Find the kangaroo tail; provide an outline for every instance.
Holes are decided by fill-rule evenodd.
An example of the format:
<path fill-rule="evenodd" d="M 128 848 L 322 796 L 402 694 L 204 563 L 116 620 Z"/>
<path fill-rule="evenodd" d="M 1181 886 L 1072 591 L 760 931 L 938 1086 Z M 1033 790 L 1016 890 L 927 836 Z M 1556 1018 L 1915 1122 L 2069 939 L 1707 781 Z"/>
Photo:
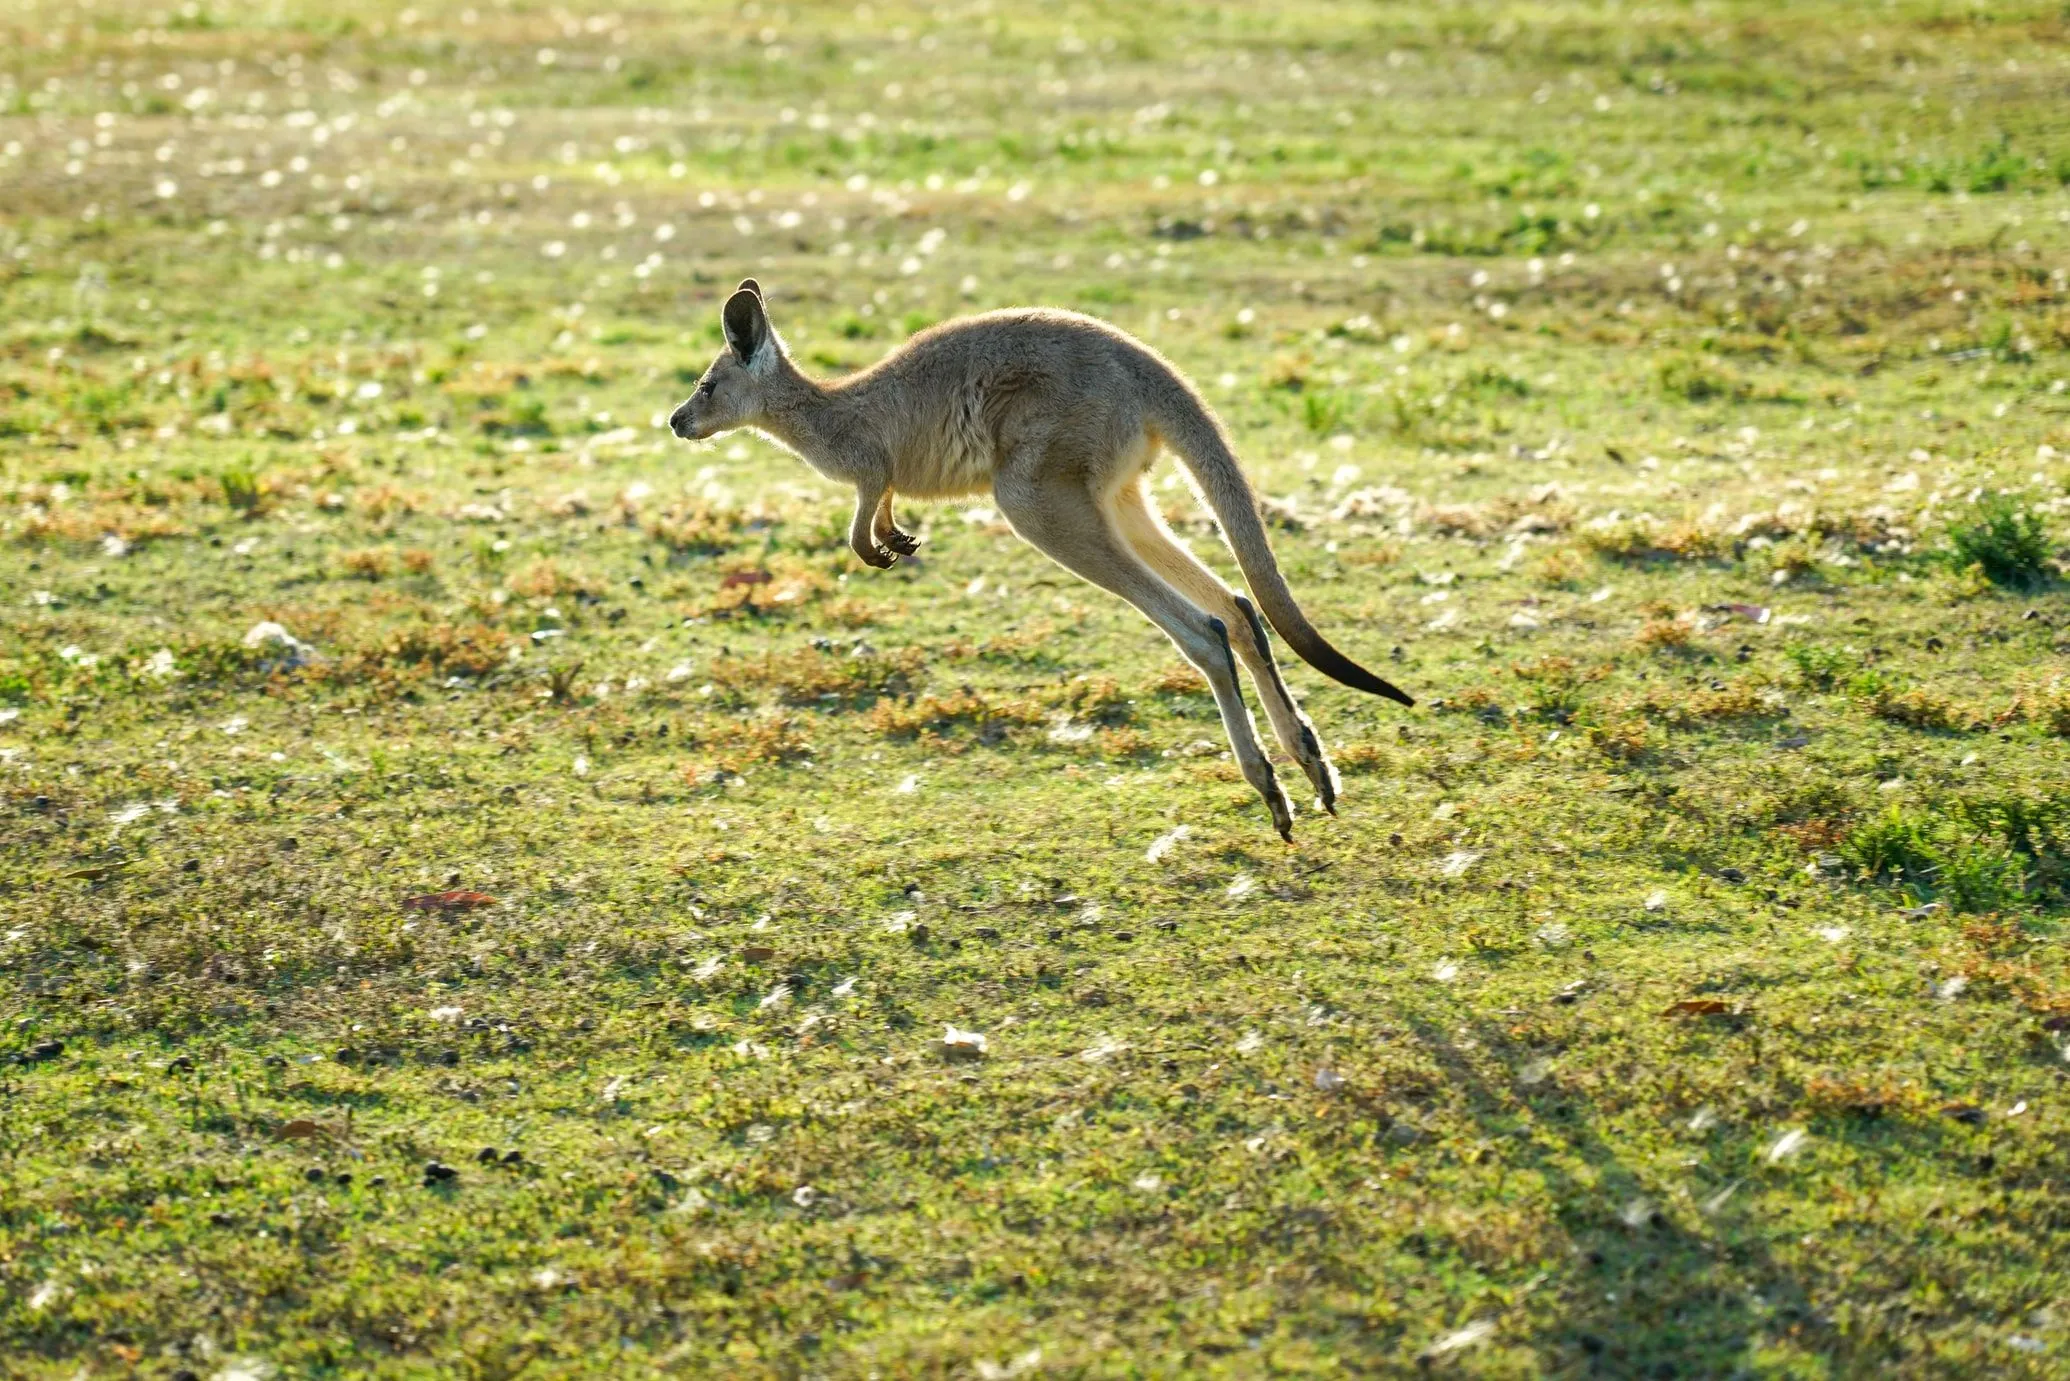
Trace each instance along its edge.
<path fill-rule="evenodd" d="M 1323 637 L 1298 606 L 1270 548 L 1254 494 L 1222 430 L 1204 403 L 1172 372 L 1163 371 L 1152 387 L 1151 421 L 1186 464 L 1218 520 L 1254 598 L 1270 624 L 1306 663 L 1342 684 L 1411 706 L 1414 698 L 1353 661 Z"/>

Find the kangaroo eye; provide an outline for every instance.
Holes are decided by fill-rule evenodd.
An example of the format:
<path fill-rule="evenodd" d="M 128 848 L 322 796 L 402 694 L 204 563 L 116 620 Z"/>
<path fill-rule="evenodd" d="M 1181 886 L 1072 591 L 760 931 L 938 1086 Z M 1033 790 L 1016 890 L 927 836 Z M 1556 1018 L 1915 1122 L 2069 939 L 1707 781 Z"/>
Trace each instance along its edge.
<path fill-rule="evenodd" d="M 698 390 L 699 394 L 704 395 L 709 395 L 714 391 L 715 381 L 708 377 L 700 382 Z"/>

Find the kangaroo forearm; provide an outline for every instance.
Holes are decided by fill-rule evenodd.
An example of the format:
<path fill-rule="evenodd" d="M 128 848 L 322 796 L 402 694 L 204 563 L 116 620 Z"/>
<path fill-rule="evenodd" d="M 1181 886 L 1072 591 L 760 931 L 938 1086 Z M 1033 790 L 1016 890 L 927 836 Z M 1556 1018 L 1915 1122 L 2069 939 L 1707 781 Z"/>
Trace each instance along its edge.
<path fill-rule="evenodd" d="M 879 484 L 865 483 L 859 485 L 849 533 L 849 543 L 855 554 L 867 563 L 879 564 L 881 545 L 877 536 L 880 514 L 888 514 L 889 491 Z"/>

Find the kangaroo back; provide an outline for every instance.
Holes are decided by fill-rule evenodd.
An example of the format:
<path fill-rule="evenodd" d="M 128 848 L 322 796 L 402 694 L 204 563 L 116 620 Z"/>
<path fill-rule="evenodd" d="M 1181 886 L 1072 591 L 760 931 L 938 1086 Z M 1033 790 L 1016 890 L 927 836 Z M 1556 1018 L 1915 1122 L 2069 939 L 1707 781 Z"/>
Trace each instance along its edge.
<path fill-rule="evenodd" d="M 1251 592 L 1271 626 L 1303 660 L 1322 673 L 1347 686 L 1412 706 L 1413 697 L 1353 661 L 1323 637 L 1299 608 L 1271 550 L 1252 489 L 1221 428 L 1204 403 L 1182 379 L 1160 361 L 1153 362 L 1156 377 L 1147 380 L 1148 418 L 1191 471 L 1219 522 Z"/>

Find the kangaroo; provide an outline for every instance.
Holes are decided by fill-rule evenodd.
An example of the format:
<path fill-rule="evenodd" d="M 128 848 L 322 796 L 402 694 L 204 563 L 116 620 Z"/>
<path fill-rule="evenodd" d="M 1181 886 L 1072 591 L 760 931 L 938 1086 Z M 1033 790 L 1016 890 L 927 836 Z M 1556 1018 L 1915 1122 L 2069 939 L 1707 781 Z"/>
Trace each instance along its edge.
<path fill-rule="evenodd" d="M 797 370 L 770 321 L 759 284 L 748 278 L 722 307 L 725 347 L 669 421 L 676 436 L 696 441 L 746 426 L 771 437 L 824 476 L 857 489 L 848 543 L 864 564 L 886 569 L 920 545 L 893 522 L 893 494 L 932 500 L 988 493 L 1017 533 L 1072 573 L 1130 602 L 1160 628 L 1209 683 L 1239 769 L 1266 802 L 1279 835 L 1291 843 L 1293 811 L 1260 744 L 1235 671 L 1239 658 L 1248 669 L 1279 743 L 1313 783 L 1319 806 L 1334 814 L 1340 787 L 1336 771 L 1279 672 L 1267 635 L 1267 621 L 1310 666 L 1348 686 L 1413 706 L 1412 697 L 1360 666 L 1323 638 L 1298 607 L 1271 551 L 1254 496 L 1218 420 L 1194 388 L 1152 348 L 1105 322 L 1059 309 L 1009 309 L 951 321 L 921 332 L 873 366 L 836 382 L 814 381 Z M 1215 516 L 1264 617 L 1174 538 L 1143 489 L 1146 471 L 1164 446 L 1178 453 Z"/>

